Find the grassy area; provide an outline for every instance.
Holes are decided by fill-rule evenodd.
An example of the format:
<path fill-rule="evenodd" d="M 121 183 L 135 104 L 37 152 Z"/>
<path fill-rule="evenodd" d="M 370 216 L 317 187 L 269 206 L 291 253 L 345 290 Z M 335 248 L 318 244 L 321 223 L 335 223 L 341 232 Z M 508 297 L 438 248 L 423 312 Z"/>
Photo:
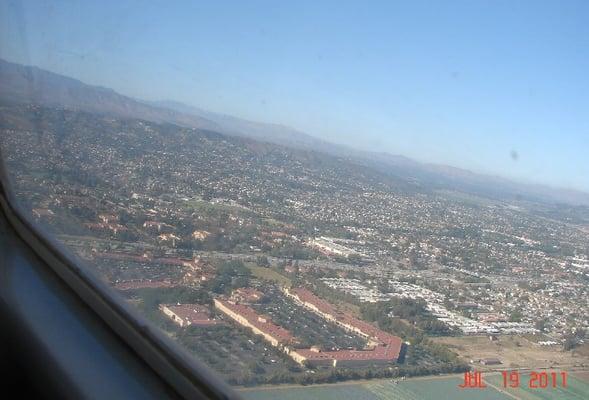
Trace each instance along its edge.
<path fill-rule="evenodd" d="M 446 190 L 436 190 L 436 193 L 448 199 L 452 199 L 461 202 L 469 204 L 474 206 L 478 206 L 482 207 L 495 205 L 497 203 L 493 200 L 482 197 L 461 192 Z"/>
<path fill-rule="evenodd" d="M 252 390 L 244 391 L 240 393 L 244 399 L 261 400 L 272 400 L 276 399 L 289 400 L 309 400 L 313 399 L 322 400 L 341 400 L 345 399 L 364 400 L 376 400 L 380 397 L 375 397 L 372 393 L 361 386 L 337 385 L 331 385 L 330 387 L 322 386 L 296 387 L 292 387 L 285 389 L 274 389 Z"/>
<path fill-rule="evenodd" d="M 339 301 L 336 305 L 339 310 L 343 312 L 347 312 L 359 318 L 361 317 L 360 308 L 360 307 L 354 304 L 352 304 L 348 302 L 343 301 Z"/>
<path fill-rule="evenodd" d="M 272 218 L 263 218 L 262 221 L 268 225 L 272 227 L 281 227 L 285 225 L 286 224 L 282 222 Z"/>
<path fill-rule="evenodd" d="M 181 205 L 187 209 L 205 214 L 212 214 L 216 212 L 242 212 L 246 211 L 243 208 L 231 205 L 225 204 L 215 204 L 201 199 L 195 198 L 196 199 L 191 199 L 181 203 Z"/>
<path fill-rule="evenodd" d="M 242 391 L 240 394 L 246 399 L 258 399 L 262 400 L 279 398 L 285 400 L 297 399 L 304 400 L 310 399 L 327 400 L 346 400 L 350 399 L 369 400 L 424 400 L 431 399 L 482 400 L 508 400 L 514 398 L 490 386 L 484 389 L 461 389 L 456 386 L 462 382 L 462 376 L 453 376 L 451 377 L 434 377 L 410 379 L 396 383 L 392 381 L 365 382 L 352 384 L 336 384 L 304 387 L 290 386 L 282 388 L 262 388 Z"/>
<path fill-rule="evenodd" d="M 532 389 L 528 388 L 528 375 L 522 375 L 520 388 L 504 388 L 501 374 L 485 374 L 484 379 L 488 386 L 483 389 L 459 389 L 458 384 L 462 383 L 462 376 L 424 377 L 410 379 L 396 383 L 392 380 L 354 383 L 327 384 L 304 387 L 291 385 L 280 387 L 267 387 L 243 390 L 240 394 L 246 399 L 258 399 L 262 400 L 279 398 L 285 400 L 297 399 L 339 400 L 357 399 L 364 400 L 424 400 L 432 399 L 481 400 L 546 400 L 550 399 L 561 400 L 583 400 L 589 398 L 589 382 L 585 382 L 572 374 L 568 374 L 568 385 L 564 389 L 560 384 L 558 388 Z"/>
<path fill-rule="evenodd" d="M 273 282 L 283 286 L 291 287 L 291 280 L 287 277 L 281 274 L 270 268 L 260 267 L 253 263 L 245 263 L 247 267 L 251 272 L 254 277 L 264 280 Z"/>
<path fill-rule="evenodd" d="M 224 205 L 220 205 L 212 204 L 208 202 L 196 200 L 191 200 L 184 203 L 183 202 L 183 206 L 192 211 L 198 212 L 202 214 L 208 215 L 220 211 L 225 211 L 229 212 L 232 211 L 232 208 Z"/>

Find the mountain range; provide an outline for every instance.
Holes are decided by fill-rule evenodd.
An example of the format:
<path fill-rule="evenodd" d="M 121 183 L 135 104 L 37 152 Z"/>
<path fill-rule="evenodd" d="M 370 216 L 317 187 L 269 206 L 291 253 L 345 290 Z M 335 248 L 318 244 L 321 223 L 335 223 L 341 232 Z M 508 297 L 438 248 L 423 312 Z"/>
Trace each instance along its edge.
<path fill-rule="evenodd" d="M 0 59 L 0 103 L 28 103 L 91 112 L 125 118 L 141 119 L 159 123 L 170 123 L 182 126 L 209 130 L 232 136 L 240 136 L 284 146 L 327 153 L 405 180 L 421 187 L 440 191 L 451 190 L 498 200 L 511 201 L 529 201 L 556 204 L 560 203 L 589 206 L 589 193 L 575 190 L 554 188 L 542 185 L 520 183 L 499 177 L 475 173 L 467 170 L 444 165 L 422 163 L 403 156 L 358 150 L 319 139 L 311 135 L 283 125 L 251 121 L 228 115 L 208 111 L 171 100 L 153 101 L 138 100 L 118 93 L 111 89 L 86 84 L 78 80 L 35 67 L 13 63 Z"/>

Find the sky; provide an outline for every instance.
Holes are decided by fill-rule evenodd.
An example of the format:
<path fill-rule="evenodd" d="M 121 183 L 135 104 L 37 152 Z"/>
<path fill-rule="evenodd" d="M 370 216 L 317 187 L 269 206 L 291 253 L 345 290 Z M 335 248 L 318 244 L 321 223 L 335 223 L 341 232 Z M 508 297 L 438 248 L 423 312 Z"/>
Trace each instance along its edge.
<path fill-rule="evenodd" d="M 407 156 L 425 162 L 440 163 L 519 180 L 589 191 L 589 2 L 580 0 L 530 1 L 298 1 L 289 3 L 272 1 L 99 1 L 6 1 L 0 2 L 0 57 L 10 61 L 34 65 L 138 98 L 150 100 L 174 100 L 205 109 L 257 121 L 280 123 L 326 140 L 363 149 Z"/>

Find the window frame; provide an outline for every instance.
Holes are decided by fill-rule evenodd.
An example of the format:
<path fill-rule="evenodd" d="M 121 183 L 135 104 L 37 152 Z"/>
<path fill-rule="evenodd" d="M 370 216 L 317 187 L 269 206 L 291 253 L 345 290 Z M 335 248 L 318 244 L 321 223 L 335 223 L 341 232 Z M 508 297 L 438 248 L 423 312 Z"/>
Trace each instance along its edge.
<path fill-rule="evenodd" d="M 31 252 L 41 259 L 46 267 L 54 273 L 66 286 L 72 290 L 80 301 L 87 306 L 105 323 L 107 327 L 127 345 L 130 353 L 122 356 L 132 356 L 140 359 L 182 398 L 237 399 L 241 398 L 232 388 L 218 377 L 203 363 L 197 360 L 178 344 L 174 342 L 149 321 L 138 313 L 111 287 L 96 276 L 82 259 L 76 258 L 43 227 L 35 224 L 16 198 L 11 188 L 10 179 L 3 156 L 3 149 L 0 148 L 0 211 L 10 226 Z"/>

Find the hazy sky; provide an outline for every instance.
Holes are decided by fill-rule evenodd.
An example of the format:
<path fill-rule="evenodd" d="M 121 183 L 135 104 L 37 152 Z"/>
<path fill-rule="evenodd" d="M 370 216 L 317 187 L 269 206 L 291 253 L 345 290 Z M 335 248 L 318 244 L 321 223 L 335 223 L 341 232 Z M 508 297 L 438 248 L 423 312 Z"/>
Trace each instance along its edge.
<path fill-rule="evenodd" d="M 288 6 L 276 1 L 195 2 L 165 1 L 107 1 L 91 2 L 65 1 L 3 1 L 0 5 L 0 56 L 11 61 L 35 65 L 140 98 L 177 100 L 210 110 L 261 121 L 282 123 L 328 140 L 360 148 L 405 155 L 423 161 L 447 164 L 524 180 L 589 190 L 589 1 L 460 1 L 352 2 L 296 1 Z"/>

